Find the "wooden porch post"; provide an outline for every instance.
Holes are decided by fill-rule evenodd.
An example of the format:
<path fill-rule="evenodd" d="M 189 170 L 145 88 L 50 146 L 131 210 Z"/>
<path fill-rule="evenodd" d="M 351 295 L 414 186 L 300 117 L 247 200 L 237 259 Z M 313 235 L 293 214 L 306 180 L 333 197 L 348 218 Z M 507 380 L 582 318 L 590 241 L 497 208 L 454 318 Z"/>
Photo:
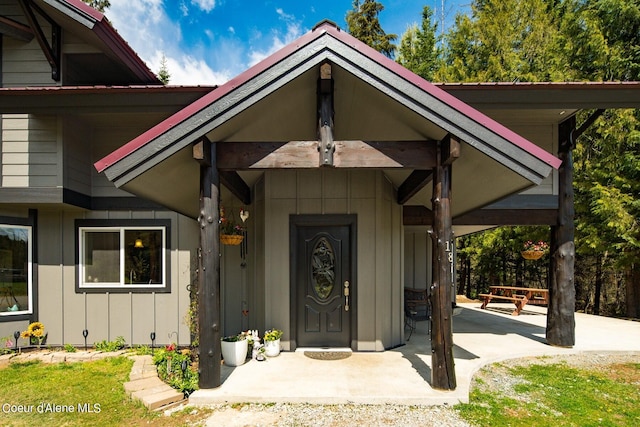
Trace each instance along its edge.
<path fill-rule="evenodd" d="M 431 384 L 433 388 L 453 391 L 456 387 L 456 381 L 453 352 L 452 317 L 453 313 L 452 298 L 453 272 L 453 255 L 452 220 L 450 206 L 451 184 L 451 162 L 456 158 L 459 151 L 459 143 L 453 139 L 449 137 L 438 143 L 437 160 L 437 165 L 434 169 L 432 204 L 433 214 L 433 231 L 431 235 L 433 244 L 433 279 L 431 296 L 432 314 L 431 342 L 432 350 L 432 371 Z"/>
<path fill-rule="evenodd" d="M 194 157 L 201 163 L 200 176 L 200 214 L 198 219 L 200 227 L 199 278 L 198 306 L 199 318 L 199 385 L 201 389 L 215 388 L 221 386 L 220 299 L 220 278 L 219 201 L 219 174 L 216 162 L 216 144 L 203 139 L 194 146 Z"/>
<path fill-rule="evenodd" d="M 575 117 L 562 123 L 559 128 L 559 157 L 562 161 L 559 174 L 558 219 L 556 226 L 551 229 L 554 234 L 551 243 L 551 277 L 549 289 L 549 303 L 547 317 L 546 337 L 548 344 L 557 346 L 570 347 L 575 346 L 575 296 L 574 273 L 575 252 L 574 235 L 574 203 L 573 180 L 573 162 L 572 158 L 573 140 L 572 134 L 575 129 Z"/>

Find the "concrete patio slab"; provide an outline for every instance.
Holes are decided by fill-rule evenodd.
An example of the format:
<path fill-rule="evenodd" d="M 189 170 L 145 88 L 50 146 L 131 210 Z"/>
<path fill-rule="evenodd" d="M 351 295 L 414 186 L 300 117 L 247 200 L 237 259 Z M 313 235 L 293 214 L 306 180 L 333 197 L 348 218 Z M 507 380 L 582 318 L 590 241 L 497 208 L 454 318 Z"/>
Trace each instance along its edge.
<path fill-rule="evenodd" d="M 348 358 L 337 360 L 320 360 L 308 358 L 303 352 L 284 352 L 263 362 L 252 360 L 239 367 L 222 366 L 222 385 L 216 389 L 198 390 L 190 396 L 189 403 L 195 405 L 248 402 L 299 402 L 323 404 L 355 403 L 370 404 L 442 405 L 468 402 L 470 385 L 473 374 L 484 365 L 498 361 L 520 357 L 589 352 L 637 352 L 640 361 L 640 322 L 609 318 L 576 313 L 576 345 L 572 348 L 553 347 L 545 343 L 546 311 L 545 307 L 527 306 L 519 316 L 511 316 L 513 304 L 491 304 L 487 310 L 479 310 L 480 303 L 462 303 L 459 315 L 454 317 L 454 351 L 457 385 L 455 391 L 442 391 L 431 388 L 431 351 L 426 321 L 418 322 L 417 328 L 406 345 L 383 352 L 355 352 Z"/>

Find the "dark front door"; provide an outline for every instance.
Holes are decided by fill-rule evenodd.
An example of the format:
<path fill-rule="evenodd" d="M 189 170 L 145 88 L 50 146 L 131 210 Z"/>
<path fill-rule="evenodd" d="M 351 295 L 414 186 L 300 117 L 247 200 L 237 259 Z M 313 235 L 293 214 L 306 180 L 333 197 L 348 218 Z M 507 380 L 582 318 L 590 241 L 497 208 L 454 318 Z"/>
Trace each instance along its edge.
<path fill-rule="evenodd" d="M 352 238 L 353 226 L 337 219 L 351 216 L 321 217 L 326 224 L 314 225 L 313 221 L 293 224 L 292 258 L 294 278 L 291 291 L 295 294 L 295 313 L 296 345 L 300 347 L 350 347 L 355 294 L 352 275 Z M 337 224 L 330 224 L 332 218 Z"/>

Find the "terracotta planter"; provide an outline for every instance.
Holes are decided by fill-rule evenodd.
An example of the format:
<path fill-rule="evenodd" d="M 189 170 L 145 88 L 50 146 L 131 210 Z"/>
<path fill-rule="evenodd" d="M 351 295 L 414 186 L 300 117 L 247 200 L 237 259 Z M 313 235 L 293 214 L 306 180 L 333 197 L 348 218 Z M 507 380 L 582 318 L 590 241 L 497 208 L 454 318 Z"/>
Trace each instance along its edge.
<path fill-rule="evenodd" d="M 222 355 L 225 365 L 232 366 L 239 366 L 245 363 L 247 357 L 248 347 L 248 340 L 241 340 L 239 341 L 230 342 L 228 341 L 222 341 L 221 344 Z"/>
<path fill-rule="evenodd" d="M 220 236 L 220 241 L 225 245 L 239 245 L 242 241 L 244 236 L 240 235 L 227 235 L 223 234 L 221 235 Z"/>
<path fill-rule="evenodd" d="M 280 353 L 280 339 L 276 339 L 278 340 L 268 341 L 264 341 L 265 355 L 269 357 L 274 357 L 279 355 Z"/>
<path fill-rule="evenodd" d="M 530 260 L 535 260 L 539 259 L 544 255 L 544 251 L 539 251 L 530 250 L 526 251 L 522 251 L 521 254 L 525 259 Z"/>

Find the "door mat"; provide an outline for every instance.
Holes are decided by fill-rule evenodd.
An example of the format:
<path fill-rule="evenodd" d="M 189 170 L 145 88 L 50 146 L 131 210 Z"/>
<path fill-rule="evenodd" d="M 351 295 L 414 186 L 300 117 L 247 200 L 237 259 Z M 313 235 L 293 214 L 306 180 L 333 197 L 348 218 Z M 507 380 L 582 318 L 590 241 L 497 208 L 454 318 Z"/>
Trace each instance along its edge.
<path fill-rule="evenodd" d="M 352 352 L 350 351 L 305 351 L 304 354 L 307 357 L 318 360 L 340 360 L 345 359 L 351 356 Z"/>

